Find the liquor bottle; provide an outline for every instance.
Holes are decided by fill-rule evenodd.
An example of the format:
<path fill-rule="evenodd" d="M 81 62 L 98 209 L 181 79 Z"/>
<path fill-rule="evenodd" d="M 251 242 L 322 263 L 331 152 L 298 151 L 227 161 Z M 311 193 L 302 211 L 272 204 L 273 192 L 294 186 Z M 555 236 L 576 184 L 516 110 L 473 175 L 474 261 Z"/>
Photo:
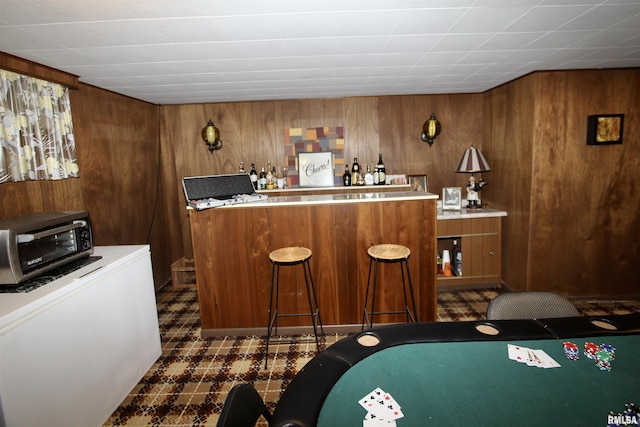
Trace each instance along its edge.
<path fill-rule="evenodd" d="M 373 178 L 374 182 L 373 181 L 374 185 L 378 185 L 379 183 L 379 172 L 377 164 L 374 168 Z"/>
<path fill-rule="evenodd" d="M 378 172 L 378 184 L 381 185 L 385 185 L 386 181 L 386 172 L 384 164 L 382 159 L 382 155 L 380 152 L 377 166 Z"/>
<path fill-rule="evenodd" d="M 239 173 L 243 174 L 244 172 L 245 174 L 244 164 L 245 163 L 241 161 L 239 167 Z"/>
<path fill-rule="evenodd" d="M 373 185 L 374 181 L 374 178 L 372 172 L 371 174 L 371 170 L 370 165 L 367 165 L 367 171 L 364 178 L 365 182 L 365 185 Z"/>
<path fill-rule="evenodd" d="M 261 171 L 259 175 L 259 188 L 262 189 L 266 189 L 266 174 L 264 166 L 262 168 L 261 166 Z"/>
<path fill-rule="evenodd" d="M 275 167 L 274 166 L 273 173 L 276 179 L 276 188 L 281 189 L 285 188 L 284 187 L 284 179 L 282 173 Z"/>
<path fill-rule="evenodd" d="M 364 186 L 365 184 L 365 175 L 361 170 L 357 175 L 357 183 L 356 185 L 360 186 Z"/>
<path fill-rule="evenodd" d="M 345 167 L 345 171 L 343 175 L 343 185 L 346 186 L 351 186 L 351 175 L 348 164 L 346 164 Z"/>
<path fill-rule="evenodd" d="M 454 240 L 452 250 L 451 252 L 452 256 L 452 273 L 456 276 L 462 276 L 462 256 L 461 247 L 458 243 L 458 240 Z"/>
<path fill-rule="evenodd" d="M 360 173 L 360 170 L 358 162 L 357 157 L 354 157 L 354 162 L 353 162 L 351 171 L 352 173 L 351 179 L 352 185 L 357 185 L 359 173 Z"/>
<path fill-rule="evenodd" d="M 270 161 L 268 161 L 266 176 L 266 180 L 265 187 L 270 190 L 275 188 L 275 176 L 274 176 Z"/>
<path fill-rule="evenodd" d="M 250 176 L 250 178 L 255 190 L 259 189 L 258 188 L 258 176 L 257 172 L 255 168 L 255 164 L 253 162 L 251 165 L 251 169 L 249 174 Z"/>
<path fill-rule="evenodd" d="M 283 184 L 282 188 L 285 189 L 286 189 L 288 185 L 287 182 L 288 173 L 287 168 L 284 168 L 283 166 L 282 170 Z"/>

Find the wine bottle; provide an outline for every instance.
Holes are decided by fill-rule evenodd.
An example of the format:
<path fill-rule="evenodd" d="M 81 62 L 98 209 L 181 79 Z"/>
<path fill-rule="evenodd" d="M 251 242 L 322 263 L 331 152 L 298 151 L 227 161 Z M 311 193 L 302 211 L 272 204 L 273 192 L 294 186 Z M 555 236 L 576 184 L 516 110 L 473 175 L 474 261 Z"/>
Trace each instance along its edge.
<path fill-rule="evenodd" d="M 377 166 L 378 172 L 378 184 L 381 185 L 385 185 L 386 181 L 386 173 L 385 166 L 382 159 L 382 155 L 380 152 Z"/>
<path fill-rule="evenodd" d="M 358 157 L 354 157 L 354 162 L 353 162 L 351 171 L 352 173 L 351 179 L 352 185 L 357 185 L 358 179 L 360 172 L 359 164 L 357 158 Z"/>
<path fill-rule="evenodd" d="M 268 161 L 266 176 L 266 181 L 265 185 L 266 189 L 274 189 L 275 187 L 275 176 L 274 176 L 270 161 Z"/>
<path fill-rule="evenodd" d="M 348 164 L 345 165 L 345 170 L 343 176 L 343 185 L 346 186 L 351 186 L 351 175 Z"/>
<path fill-rule="evenodd" d="M 255 164 L 253 162 L 251 165 L 250 174 L 250 178 L 254 188 L 256 191 L 258 188 L 258 176 L 257 172 L 255 168 Z"/>
<path fill-rule="evenodd" d="M 259 177 L 259 188 L 262 189 L 266 189 L 266 174 L 264 166 L 262 168 L 261 166 L 261 171 Z"/>
<path fill-rule="evenodd" d="M 462 256 L 461 247 L 458 242 L 458 240 L 453 240 L 453 245 L 451 253 L 452 255 L 452 273 L 456 276 L 462 276 Z"/>

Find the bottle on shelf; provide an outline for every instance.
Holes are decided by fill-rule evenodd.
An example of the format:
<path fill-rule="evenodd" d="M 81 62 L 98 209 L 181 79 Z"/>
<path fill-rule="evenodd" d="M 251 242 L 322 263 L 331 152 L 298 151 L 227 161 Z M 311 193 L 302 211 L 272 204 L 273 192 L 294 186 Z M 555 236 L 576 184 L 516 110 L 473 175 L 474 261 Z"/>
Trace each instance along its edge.
<path fill-rule="evenodd" d="M 343 185 L 346 186 L 351 186 L 351 173 L 349 169 L 349 165 L 347 163 L 345 166 L 345 170 L 343 176 Z"/>
<path fill-rule="evenodd" d="M 373 175 L 374 185 L 379 185 L 379 172 L 378 167 L 379 166 L 375 165 Z"/>
<path fill-rule="evenodd" d="M 288 187 L 287 180 L 288 176 L 288 172 L 286 167 L 285 169 L 283 166 L 282 170 L 283 184 L 282 188 L 285 189 Z"/>
<path fill-rule="evenodd" d="M 261 166 L 261 171 L 259 175 L 259 188 L 262 189 L 266 189 L 266 174 L 264 166 L 262 168 Z"/>
<path fill-rule="evenodd" d="M 239 167 L 239 173 L 245 173 L 244 164 L 245 163 L 241 161 Z"/>
<path fill-rule="evenodd" d="M 462 276 L 462 254 L 461 247 L 458 242 L 458 240 L 453 240 L 453 245 L 451 253 L 452 259 L 452 271 L 453 275 L 458 276 Z"/>
<path fill-rule="evenodd" d="M 364 186 L 365 184 L 365 175 L 362 170 L 357 174 L 357 183 L 356 185 L 360 186 Z"/>
<path fill-rule="evenodd" d="M 452 275 L 452 270 L 451 263 L 450 254 L 449 250 L 443 250 L 442 261 L 443 269 L 443 273 L 445 277 L 451 277 Z"/>
<path fill-rule="evenodd" d="M 443 275 L 444 271 L 443 273 L 442 256 L 442 252 L 438 251 L 437 258 L 436 256 L 437 270 L 437 275 Z"/>
<path fill-rule="evenodd" d="M 276 188 L 281 189 L 285 188 L 284 187 L 284 180 L 282 172 L 278 171 L 280 170 L 274 167 L 274 174 L 276 178 Z"/>
<path fill-rule="evenodd" d="M 371 170 L 370 165 L 367 165 L 367 171 L 364 178 L 365 182 L 365 185 L 373 185 L 374 181 L 373 175 L 371 172 Z"/>
<path fill-rule="evenodd" d="M 351 174 L 352 172 L 351 181 L 352 185 L 357 185 L 359 173 L 360 173 L 359 163 L 358 162 L 357 157 L 354 157 L 354 161 L 352 165 Z"/>
<path fill-rule="evenodd" d="M 253 162 L 251 165 L 250 173 L 249 173 L 251 181 L 253 185 L 255 190 L 259 189 L 258 188 L 258 176 L 257 172 L 255 168 L 255 164 Z"/>
<path fill-rule="evenodd" d="M 266 180 L 265 184 L 265 188 L 270 190 L 275 188 L 275 177 L 272 170 L 271 163 L 272 162 L 268 161 L 266 174 L 265 178 Z"/>
<path fill-rule="evenodd" d="M 381 185 L 385 185 L 386 181 L 386 171 L 385 166 L 382 159 L 382 155 L 380 152 L 377 166 L 378 174 L 378 184 Z"/>

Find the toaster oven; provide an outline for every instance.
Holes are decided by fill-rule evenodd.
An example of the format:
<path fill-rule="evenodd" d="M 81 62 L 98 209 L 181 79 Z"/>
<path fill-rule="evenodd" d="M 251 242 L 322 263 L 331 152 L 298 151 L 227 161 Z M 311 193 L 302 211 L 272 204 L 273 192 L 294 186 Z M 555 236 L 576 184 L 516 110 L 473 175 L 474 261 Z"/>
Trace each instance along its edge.
<path fill-rule="evenodd" d="M 0 284 L 7 285 L 15 285 L 76 260 L 88 256 L 93 253 L 93 238 L 88 213 L 84 211 L 41 213 L 4 220 L 0 220 Z"/>

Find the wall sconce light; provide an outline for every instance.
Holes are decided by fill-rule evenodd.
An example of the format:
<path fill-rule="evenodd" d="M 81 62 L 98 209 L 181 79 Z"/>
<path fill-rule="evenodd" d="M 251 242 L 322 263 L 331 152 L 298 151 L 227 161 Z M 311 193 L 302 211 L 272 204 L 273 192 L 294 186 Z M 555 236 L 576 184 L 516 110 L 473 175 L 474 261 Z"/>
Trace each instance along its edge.
<path fill-rule="evenodd" d="M 435 139 L 439 134 L 441 130 L 441 126 L 440 122 L 436 119 L 435 113 L 432 114 L 428 120 L 424 122 L 422 129 L 421 138 L 422 142 L 427 142 L 430 146 L 433 144 Z"/>
<path fill-rule="evenodd" d="M 202 130 L 202 138 L 206 143 L 210 152 L 221 149 L 222 147 L 222 142 L 220 138 L 220 133 L 218 128 L 214 124 L 210 118 L 208 123 Z"/>
<path fill-rule="evenodd" d="M 467 208 L 479 208 L 482 206 L 478 204 L 478 193 L 484 186 L 488 184 L 483 178 L 477 181 L 473 174 L 476 172 L 483 172 L 490 171 L 491 169 L 488 163 L 479 149 L 472 146 L 466 149 L 455 171 L 458 173 L 470 173 L 469 183 L 467 186 Z"/>

